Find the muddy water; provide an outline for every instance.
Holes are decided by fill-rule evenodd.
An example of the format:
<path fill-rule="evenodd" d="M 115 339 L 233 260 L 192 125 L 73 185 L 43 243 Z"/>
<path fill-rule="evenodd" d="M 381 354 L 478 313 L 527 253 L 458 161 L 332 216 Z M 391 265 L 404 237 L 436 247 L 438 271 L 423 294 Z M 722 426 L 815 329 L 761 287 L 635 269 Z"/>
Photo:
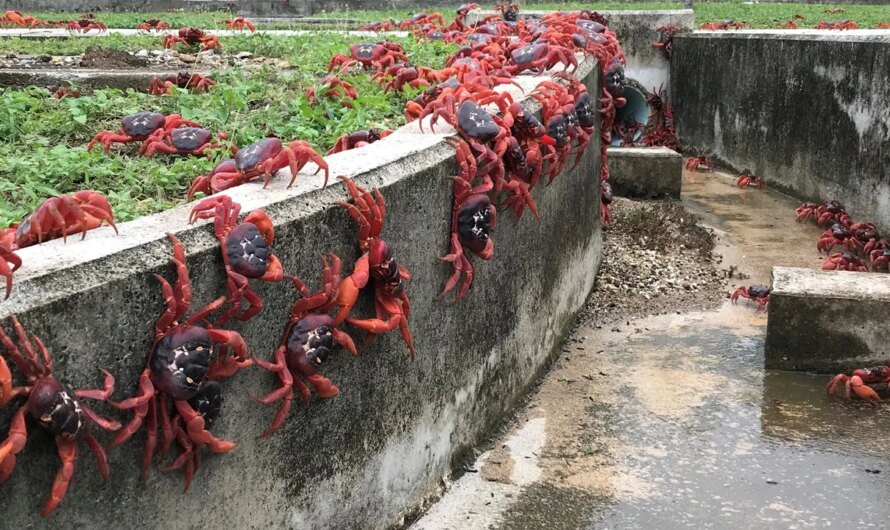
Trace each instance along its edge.
<path fill-rule="evenodd" d="M 857 527 L 887 527 L 890 516 L 890 453 L 887 442 L 890 425 L 890 404 L 878 408 L 826 396 L 824 376 L 764 371 L 762 355 L 766 318 L 751 306 L 726 304 L 712 311 L 655 317 L 603 327 L 581 327 L 570 340 L 564 354 L 505 437 L 495 443 L 435 506 L 413 526 L 419 529 L 458 528 L 799 528 L 851 525 Z M 815 244 L 820 230 L 793 222 L 794 201 L 767 190 L 738 190 L 729 177 L 699 173 L 685 176 L 684 204 L 704 217 L 720 236 L 717 252 L 724 256 L 722 268 L 732 268 L 751 278 L 730 280 L 730 284 L 768 283 L 772 265 L 821 267 Z"/>

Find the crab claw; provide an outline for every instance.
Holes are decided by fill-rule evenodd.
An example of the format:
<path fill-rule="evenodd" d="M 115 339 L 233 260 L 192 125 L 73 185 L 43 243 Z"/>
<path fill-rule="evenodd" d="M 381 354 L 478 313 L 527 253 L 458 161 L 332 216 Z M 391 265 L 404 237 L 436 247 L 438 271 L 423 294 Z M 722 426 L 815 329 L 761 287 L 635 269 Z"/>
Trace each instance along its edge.
<path fill-rule="evenodd" d="M 881 402 L 881 399 L 875 391 L 864 383 L 860 376 L 852 376 L 850 379 L 850 384 L 853 392 L 856 396 L 874 406 Z"/>

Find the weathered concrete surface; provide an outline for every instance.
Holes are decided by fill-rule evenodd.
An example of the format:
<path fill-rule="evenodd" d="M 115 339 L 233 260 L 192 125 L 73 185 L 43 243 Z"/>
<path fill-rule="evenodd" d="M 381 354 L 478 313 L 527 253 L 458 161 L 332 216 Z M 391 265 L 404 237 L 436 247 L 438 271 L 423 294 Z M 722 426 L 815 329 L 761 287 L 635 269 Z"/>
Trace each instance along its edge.
<path fill-rule="evenodd" d="M 0 69 L 0 87 L 50 86 L 69 82 L 80 88 L 92 89 L 109 88 L 117 88 L 123 90 L 131 88 L 138 91 L 145 91 L 154 77 L 176 76 L 179 70 L 152 70 L 142 69 L 129 71 L 125 70 L 79 69 Z M 195 69 L 191 72 L 203 72 Z"/>
<path fill-rule="evenodd" d="M 843 272 L 774 267 L 765 352 L 765 364 L 767 368 L 835 373 L 860 367 L 890 363 L 890 332 L 887 315 L 890 310 L 890 278 L 881 274 Z"/>
<path fill-rule="evenodd" d="M 855 218 L 875 221 L 884 232 L 890 230 L 890 152 L 886 145 L 890 129 L 890 84 L 886 80 L 890 67 L 890 31 L 820 32 L 816 30 L 766 31 L 701 32 L 675 37 L 672 71 L 676 129 L 684 146 L 692 151 L 712 155 L 739 170 L 748 169 L 766 178 L 769 183 L 808 200 L 839 198 Z"/>
<path fill-rule="evenodd" d="M 657 198 L 666 197 L 680 199 L 682 183 L 683 158 L 679 153 L 667 148 L 655 147 L 653 148 L 608 148 L 607 154 L 610 176 L 610 183 L 616 195 L 628 197 Z"/>
<path fill-rule="evenodd" d="M 656 28 L 662 25 L 673 25 L 685 30 L 691 30 L 694 26 L 694 13 L 690 8 L 680 10 L 613 10 L 597 11 L 608 19 L 610 28 L 616 33 L 627 61 L 626 76 L 642 84 L 646 90 L 651 91 L 661 86 L 670 87 L 670 64 L 661 50 L 651 46 L 659 38 Z M 496 13 L 493 11 L 472 11 L 468 21 L 472 22 Z M 521 8 L 520 15 L 538 17 L 553 12 Z"/>
<path fill-rule="evenodd" d="M 452 149 L 444 143 L 445 134 L 420 134 L 414 124 L 369 147 L 326 157 L 333 175 L 354 175 L 363 186 L 381 186 L 389 207 L 384 235 L 413 276 L 407 286 L 418 358 L 412 363 L 396 334 L 382 336 L 357 359 L 337 352 L 323 370 L 343 391 L 338 398 L 295 406 L 290 419 L 272 439 L 256 440 L 274 416 L 274 408 L 261 406 L 249 398 L 273 390 L 275 377 L 261 370 L 249 369 L 225 383 L 226 404 L 214 433 L 240 444 L 230 455 L 207 456 L 188 496 L 181 495 L 182 477 L 154 471 L 146 487 L 139 482 L 138 445 L 132 442 L 110 454 L 112 483 L 102 487 L 89 454 L 81 458 L 68 497 L 49 523 L 38 518 L 38 507 L 47 494 L 58 463 L 51 440 L 36 429 L 10 480 L 3 486 L 0 505 L 5 527 L 99 527 L 112 520 L 122 528 L 149 526 L 185 528 L 209 526 L 248 528 L 383 528 L 398 523 L 438 490 L 441 478 L 511 410 L 553 356 L 591 287 L 600 261 L 601 237 L 598 186 L 599 149 L 588 148 L 578 168 L 533 193 L 544 219 L 539 222 L 527 216 L 516 226 L 505 212 L 495 232 L 496 256 L 491 262 L 476 261 L 476 281 L 469 295 L 457 306 L 436 297 L 451 269 L 437 258 L 447 252 L 453 191 L 445 178 L 457 171 Z M 118 378 L 117 400 L 132 392 L 150 350 L 152 326 L 163 309 L 160 288 L 150 273 L 173 274 L 165 231 L 177 233 L 186 248 L 197 308 L 222 292 L 224 280 L 218 246 L 209 226 L 187 226 L 189 207 L 185 206 L 120 225 L 120 237 L 103 228 L 89 234 L 85 241 L 55 241 L 20 251 L 25 262 L 10 300 L 0 303 L 0 323 L 13 312 L 53 349 L 58 377 L 76 387 L 95 385 L 99 367 L 108 367 Z M 321 190 L 321 178 L 303 174 L 292 189 L 283 188 L 288 178 L 278 174 L 267 190 L 256 184 L 237 187 L 228 193 L 248 211 L 262 206 L 276 223 L 275 251 L 288 271 L 317 286 L 321 252 L 332 251 L 344 258 L 347 270 L 356 256 L 355 225 L 335 202 L 347 196 L 339 182 Z M 294 296 L 287 286 L 254 283 L 267 306 L 253 321 L 237 327 L 255 355 L 268 358 L 279 343 Z M 578 69 L 591 89 L 600 85 L 592 60 Z M 356 314 L 371 312 L 371 298 L 364 296 Z M 4 411 L 0 425 L 8 425 L 9 412 Z"/>

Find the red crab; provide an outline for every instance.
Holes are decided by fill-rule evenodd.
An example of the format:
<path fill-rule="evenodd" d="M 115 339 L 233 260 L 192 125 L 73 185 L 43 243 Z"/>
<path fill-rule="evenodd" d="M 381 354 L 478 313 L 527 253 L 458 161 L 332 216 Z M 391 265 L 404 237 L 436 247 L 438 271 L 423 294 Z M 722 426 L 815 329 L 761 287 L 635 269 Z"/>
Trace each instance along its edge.
<path fill-rule="evenodd" d="M 87 33 L 94 29 L 101 33 L 107 30 L 107 26 L 102 22 L 97 20 L 92 16 L 86 16 L 86 15 L 79 20 L 72 20 L 67 22 L 67 27 L 70 31 L 82 33 Z"/>
<path fill-rule="evenodd" d="M 58 99 L 63 99 L 67 97 L 77 98 L 81 97 L 80 91 L 72 87 L 52 85 L 46 88 L 51 92 L 53 98 Z"/>
<path fill-rule="evenodd" d="M 882 22 L 875 25 L 875 29 L 890 29 L 890 22 Z"/>
<path fill-rule="evenodd" d="M 220 182 L 218 174 L 233 175 L 239 175 L 236 164 L 234 159 L 224 159 L 215 166 L 209 174 L 197 177 L 192 183 L 187 193 L 188 200 L 191 200 L 196 193 L 201 192 L 207 195 L 221 191 L 232 186 L 226 186 L 226 182 Z M 236 183 L 231 185 L 238 185 Z"/>
<path fill-rule="evenodd" d="M 361 31 L 381 32 L 385 32 L 392 31 L 396 25 L 395 21 L 389 20 L 391 21 L 379 22 L 369 22 L 362 25 L 357 28 Z"/>
<path fill-rule="evenodd" d="M 136 29 L 140 31 L 144 31 L 149 33 L 154 32 L 159 33 L 164 30 L 170 29 L 171 27 L 167 22 L 157 19 L 149 19 L 144 21 L 137 25 Z"/>
<path fill-rule="evenodd" d="M 339 137 L 332 148 L 326 153 L 329 155 L 335 153 L 361 147 L 375 142 L 392 134 L 393 130 L 383 130 L 375 128 L 361 130 L 346 134 Z"/>
<path fill-rule="evenodd" d="M 814 29 L 825 30 L 850 30 L 859 28 L 857 24 L 853 21 L 849 20 L 845 20 L 841 21 L 835 21 L 831 22 L 821 21 L 814 26 Z"/>
<path fill-rule="evenodd" d="M 832 223 L 838 223 L 848 228 L 851 223 L 851 219 L 839 201 L 835 200 L 830 200 L 818 205 L 814 212 L 814 215 L 817 225 L 821 227 L 827 226 Z"/>
<path fill-rule="evenodd" d="M 869 258 L 871 262 L 873 270 L 886 271 L 890 270 L 890 246 L 883 246 L 872 250 L 869 254 Z M 0 251 L 2 251 L 2 246 L 0 246 Z M 0 274 L 2 274 L 2 270 L 0 270 Z M 2 264 L 1 260 L 0 264 Z"/>
<path fill-rule="evenodd" d="M 358 186 L 349 177 L 341 176 L 354 203 L 339 202 L 359 226 L 359 246 L 363 253 L 362 257 L 357 260 L 352 277 L 358 289 L 364 288 L 360 281 L 367 278 L 363 271 L 369 270 L 374 283 L 376 318 L 363 320 L 347 317 L 346 322 L 367 331 L 365 344 L 369 343 L 375 336 L 398 328 L 412 358 L 416 356 L 413 339 L 408 326 L 410 308 L 409 301 L 402 282 L 410 280 L 411 276 L 407 269 L 396 262 L 392 255 L 392 250 L 388 243 L 380 238 L 386 212 L 385 201 L 379 190 L 375 190 L 375 195 Z M 344 292 L 337 302 L 341 307 L 338 318 L 347 313 L 355 302 L 356 292 Z"/>
<path fill-rule="evenodd" d="M 764 178 L 750 174 L 747 171 L 740 175 L 737 181 L 737 186 L 742 189 L 744 189 L 750 186 L 761 187 L 765 184 Z"/>
<path fill-rule="evenodd" d="M 430 130 L 434 131 L 435 124 L 440 117 L 457 130 L 461 137 L 469 144 L 473 152 L 478 153 L 477 164 L 488 164 L 479 172 L 487 174 L 495 170 L 495 180 L 502 178 L 505 170 L 503 161 L 488 144 L 493 141 L 497 150 L 499 143 L 507 142 L 510 135 L 509 129 L 501 119 L 493 115 L 470 99 L 466 99 L 458 103 L 451 97 L 445 97 L 428 105 L 421 116 L 421 120 L 428 114 L 433 114 L 430 123 Z"/>
<path fill-rule="evenodd" d="M 28 335 L 14 314 L 11 318 L 19 343 L 18 347 L 0 326 L 0 342 L 4 345 L 8 355 L 25 379 L 25 386 L 12 387 L 12 377 L 5 362 L 0 356 L 0 406 L 6 405 L 14 396 L 25 396 L 27 401 L 14 413 L 7 439 L 0 446 L 0 483 L 4 482 L 14 470 L 17 455 L 24 449 L 27 439 L 26 413 L 41 427 L 54 436 L 59 456 L 62 462 L 42 511 L 44 517 L 49 516 L 64 499 L 74 472 L 78 440 L 83 440 L 95 456 L 99 472 L 107 482 L 109 475 L 106 453 L 100 443 L 93 437 L 93 425 L 105 430 L 114 431 L 121 429 L 121 423 L 101 416 L 80 400 L 87 399 L 106 401 L 113 392 L 114 378 L 108 371 L 101 370 L 105 375 L 103 389 L 94 389 L 69 391 L 52 375 L 53 361 L 49 351 L 38 337 Z"/>
<path fill-rule="evenodd" d="M 851 394 L 851 390 L 859 398 L 866 401 L 872 405 L 877 405 L 881 400 L 877 393 L 868 385 L 882 383 L 890 386 L 890 366 L 874 366 L 874 367 L 855 369 L 850 376 L 842 373 L 835 376 L 827 385 L 827 391 L 829 395 L 834 394 L 842 382 L 845 386 L 845 397 L 850 400 Z"/>
<path fill-rule="evenodd" d="M 798 25 L 794 20 L 790 20 L 788 21 L 778 25 L 779 29 L 798 29 Z"/>
<path fill-rule="evenodd" d="M 655 30 L 659 32 L 658 40 L 652 44 L 652 47 L 661 49 L 666 58 L 670 59 L 672 52 L 672 44 L 673 36 L 680 32 L 681 30 L 678 26 L 668 25 L 662 25 Z"/>
<path fill-rule="evenodd" d="M 126 116 L 121 121 L 122 128 L 118 132 L 104 131 L 96 134 L 87 147 L 87 151 L 92 150 L 97 143 L 102 143 L 107 153 L 113 143 L 128 143 L 147 140 L 152 134 L 160 129 L 171 130 L 181 127 L 201 127 L 197 123 L 183 119 L 179 114 L 164 115 L 156 112 L 142 112 Z"/>
<path fill-rule="evenodd" d="M 496 4 L 494 9 L 501 13 L 503 20 L 510 22 L 516 22 L 518 18 L 519 10 L 519 5 L 515 3 L 505 3 L 501 4 Z"/>
<path fill-rule="evenodd" d="M 174 246 L 173 263 L 177 271 L 177 280 L 173 286 L 162 276 L 156 276 L 162 287 L 163 297 L 167 308 L 155 325 L 155 341 L 146 367 L 140 376 L 137 395 L 112 405 L 121 410 L 133 410 L 133 416 L 111 443 L 111 448 L 120 445 L 138 432 L 147 417 L 146 436 L 142 461 L 143 479 L 147 481 L 148 471 L 158 444 L 158 428 L 160 423 L 162 457 L 167 455 L 176 433 L 174 425 L 180 426 L 188 443 L 192 444 L 191 454 L 205 446 L 215 453 L 225 453 L 236 447 L 233 442 L 217 439 L 206 429 L 207 421 L 196 407 L 195 399 L 210 382 L 232 375 L 238 370 L 252 364 L 242 337 L 237 332 L 209 328 L 199 324 L 209 315 L 224 305 L 225 297 L 218 298 L 184 321 L 191 302 L 191 289 L 184 251 L 180 242 L 174 235 L 167 234 Z M 186 490 L 192 478 L 193 467 L 186 466 Z M 222 347 L 215 359 L 213 353 L 216 346 Z M 234 356 L 227 355 L 230 347 Z"/>
<path fill-rule="evenodd" d="M 830 255 L 823 264 L 823 270 L 840 270 L 862 272 L 868 272 L 869 270 L 867 266 L 855 253 L 848 251 L 841 252 Z"/>
<path fill-rule="evenodd" d="M 824 10 L 824 13 L 829 14 L 841 14 L 845 13 L 845 9 L 841 8 L 828 8 Z"/>
<path fill-rule="evenodd" d="M 769 302 L 771 290 L 769 287 L 762 285 L 752 285 L 747 287 L 743 286 L 734 291 L 731 297 L 731 303 L 736 304 L 739 297 L 740 297 L 754 301 L 758 303 L 758 311 L 765 311 Z"/>
<path fill-rule="evenodd" d="M 336 76 L 328 75 L 321 80 L 318 92 L 318 97 L 327 98 L 354 99 L 358 97 L 358 93 L 354 87 L 349 83 L 340 79 Z M 309 87 L 306 92 L 306 96 L 311 104 L 317 104 L 316 91 L 315 87 Z M 352 102 L 347 101 L 340 101 L 346 108 L 353 108 Z"/>
<path fill-rule="evenodd" d="M 205 156 L 207 150 L 224 146 L 217 141 L 213 141 L 213 133 L 209 130 L 197 127 L 183 127 L 170 130 L 161 129 L 152 134 L 145 142 L 139 152 L 150 158 L 157 152 L 169 154 Z M 226 140 L 228 136 L 221 132 L 216 134 L 218 140 Z"/>
<path fill-rule="evenodd" d="M 376 67 L 378 73 L 398 62 L 409 62 L 408 58 L 399 44 L 386 41 L 382 41 L 375 43 L 358 43 L 350 46 L 350 55 L 336 54 L 331 60 L 328 66 L 328 73 L 339 67 L 341 73 L 356 64 L 361 64 L 364 69 L 369 70 Z"/>
<path fill-rule="evenodd" d="M 212 187 L 213 193 L 257 179 L 264 176 L 264 188 L 270 182 L 272 174 L 288 166 L 291 172 L 291 179 L 287 187 L 292 186 L 296 180 L 299 170 L 310 161 L 314 162 L 318 167 L 316 174 L 323 170 L 325 174 L 324 186 L 328 179 L 328 165 L 320 155 L 306 141 L 298 140 L 285 147 L 279 138 L 270 137 L 253 143 L 237 151 L 234 158 L 236 172 L 217 172 L 214 176 L 219 187 Z"/>
<path fill-rule="evenodd" d="M 700 25 L 700 29 L 705 30 L 718 30 L 739 29 L 743 29 L 749 27 L 749 23 L 745 21 L 737 22 L 728 19 L 720 22 L 707 22 Z"/>
<path fill-rule="evenodd" d="M 21 28 L 27 28 L 31 29 L 36 27 L 49 26 L 49 23 L 34 17 L 23 15 L 20 11 L 7 10 L 4 17 L 0 17 L 0 25 L 11 24 Z"/>
<path fill-rule="evenodd" d="M 662 85 L 657 91 L 647 94 L 646 100 L 648 105 L 652 109 L 648 118 L 649 126 L 643 138 L 644 145 L 649 146 L 663 146 L 675 150 L 679 148 L 679 143 L 673 123 L 673 108 L 671 103 L 667 102 L 667 94 Z"/>
<path fill-rule="evenodd" d="M 436 24 L 440 27 L 444 27 L 444 21 L 442 15 L 439 13 L 431 13 L 429 14 L 422 12 L 413 15 L 399 24 L 399 30 L 408 30 L 414 27 L 422 26 L 428 24 Z"/>
<path fill-rule="evenodd" d="M 270 248 L 274 240 L 274 227 L 268 215 L 262 210 L 253 210 L 239 225 L 238 221 L 241 206 L 226 195 L 216 195 L 205 199 L 194 207 L 190 216 L 190 224 L 200 219 L 214 219 L 214 233 L 220 242 L 227 278 L 227 295 L 231 308 L 217 320 L 217 325 L 223 325 L 233 318 L 246 322 L 263 308 L 263 302 L 250 286 L 249 279 L 256 279 L 268 282 L 279 282 L 290 279 L 301 292 L 308 294 L 303 284 L 297 277 L 285 274 L 278 258 L 272 253 Z M 242 309 L 242 300 L 248 301 L 248 306 Z"/>
<path fill-rule="evenodd" d="M 339 395 L 339 389 L 327 378 L 318 372 L 318 367 L 326 361 L 335 346 L 335 342 L 354 355 L 358 353 L 350 336 L 337 328 L 345 316 L 338 321 L 327 315 L 338 299 L 340 280 L 340 260 L 335 254 L 322 255 L 323 267 L 323 290 L 313 295 L 302 298 L 293 306 L 288 324 L 281 344 L 274 354 L 274 363 L 258 359 L 257 364 L 265 369 L 276 373 L 281 387 L 256 401 L 268 406 L 281 399 L 281 404 L 271 425 L 260 437 L 265 437 L 274 433 L 286 419 L 291 407 L 295 386 L 305 403 L 309 403 L 310 391 L 304 380 L 312 385 L 320 398 L 331 398 Z"/>
<path fill-rule="evenodd" d="M 208 93 L 211 87 L 215 85 L 216 81 L 210 77 L 198 73 L 180 72 L 176 75 L 163 78 L 153 78 L 149 86 L 148 93 L 152 95 L 157 95 L 172 94 L 174 87 L 188 90 L 194 93 Z"/>
<path fill-rule="evenodd" d="M 106 197 L 101 193 L 89 190 L 84 190 L 71 194 L 67 194 L 47 199 L 17 225 L 4 232 L 0 230 L 0 247 L 8 240 L 10 249 L 15 250 L 61 237 L 66 241 L 68 236 L 80 232 L 84 239 L 87 231 L 100 227 L 103 222 L 107 223 L 117 232 L 111 207 Z M 10 236 L 5 234 L 15 234 Z"/>
<path fill-rule="evenodd" d="M 867 222 L 858 222 L 853 224 L 849 227 L 849 231 L 852 233 L 854 242 L 859 249 L 865 254 L 870 254 L 873 250 L 888 248 L 890 245 L 886 240 L 881 239 L 874 224 Z"/>
<path fill-rule="evenodd" d="M 610 206 L 614 200 L 613 189 L 607 180 L 601 180 L 601 220 L 603 224 L 607 226 L 611 224 L 611 211 Z"/>
<path fill-rule="evenodd" d="M 567 71 L 576 69 L 578 65 L 574 52 L 563 46 L 539 41 L 529 44 L 520 41 L 510 46 L 510 64 L 503 69 L 508 73 L 513 76 L 527 70 L 531 70 L 540 72 L 548 70 L 562 63 Z"/>
<path fill-rule="evenodd" d="M 817 250 L 821 251 L 830 252 L 836 246 L 842 245 L 848 250 L 855 250 L 860 246 L 853 234 L 848 228 L 839 223 L 834 223 L 831 227 L 823 232 L 820 239 L 817 243 Z"/>
<path fill-rule="evenodd" d="M 13 280 L 13 275 L 22 264 L 21 258 L 14 253 L 12 246 L 15 234 L 15 229 L 8 231 L 0 230 L 0 277 L 5 278 L 5 288 L 6 294 L 4 298 L 8 299 L 11 293 Z"/>
<path fill-rule="evenodd" d="M 690 171 L 696 171 L 700 169 L 708 171 L 715 171 L 716 165 L 710 158 L 703 156 L 697 156 L 695 157 L 689 157 L 685 164 L 686 169 Z"/>
<path fill-rule="evenodd" d="M 164 37 L 164 48 L 173 48 L 180 43 L 192 48 L 200 46 L 200 51 L 207 51 L 215 48 L 221 50 L 222 48 L 216 36 L 206 34 L 203 30 L 196 28 L 180 28 L 177 35 L 168 34 Z"/>
<path fill-rule="evenodd" d="M 244 18 L 240 17 L 236 17 L 235 19 L 226 19 L 222 21 L 226 26 L 227 29 L 232 30 L 237 30 L 242 31 L 246 28 L 253 33 L 256 29 L 255 25 L 250 21 Z"/>
<path fill-rule="evenodd" d="M 469 145 L 461 139 L 452 138 L 448 141 L 456 148 L 458 165 L 462 168 L 461 175 L 452 177 L 454 188 L 450 245 L 451 253 L 440 259 L 452 263 L 454 271 L 447 281 L 439 297 L 443 296 L 455 288 L 462 275 L 464 278 L 454 300 L 455 304 L 465 295 L 473 283 L 474 275 L 474 268 L 466 253 L 467 250 L 485 261 L 491 259 L 494 251 L 493 241 L 490 235 L 496 224 L 496 210 L 488 195 L 493 189 L 493 182 L 484 174 L 474 186 L 476 180 L 476 163 Z"/>

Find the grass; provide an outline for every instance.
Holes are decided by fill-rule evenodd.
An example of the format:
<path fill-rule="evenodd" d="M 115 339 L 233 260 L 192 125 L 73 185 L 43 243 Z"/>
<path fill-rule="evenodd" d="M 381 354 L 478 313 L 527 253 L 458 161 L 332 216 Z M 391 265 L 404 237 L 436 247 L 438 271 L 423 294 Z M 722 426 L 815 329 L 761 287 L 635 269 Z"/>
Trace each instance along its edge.
<path fill-rule="evenodd" d="M 790 20 L 795 13 L 804 15 L 805 19 L 796 21 L 800 28 L 813 27 L 820 21 L 854 20 L 861 28 L 873 28 L 877 23 L 890 22 L 890 5 L 883 6 L 808 4 L 744 4 L 740 2 L 724 3 L 703 3 L 695 2 L 696 24 L 727 19 L 738 21 L 746 21 L 754 28 L 771 28 Z M 832 8 L 845 9 L 843 14 L 829 14 L 824 11 Z"/>
<path fill-rule="evenodd" d="M 109 196 L 117 218 L 123 221 L 184 203 L 186 188 L 196 176 L 206 173 L 229 152 L 219 149 L 210 158 L 158 156 L 150 160 L 138 155 L 136 144 L 105 153 L 98 149 L 88 153 L 84 146 L 98 131 L 119 129 L 121 116 L 141 111 L 176 112 L 213 130 L 227 132 L 239 147 L 273 134 L 285 140 L 304 139 L 324 153 L 341 134 L 371 127 L 395 128 L 403 123 L 404 102 L 417 91 L 384 94 L 383 89 L 362 72 L 341 77 L 354 85 L 360 94 L 352 110 L 335 99 L 311 105 L 304 94 L 307 88 L 319 82 L 333 53 L 346 52 L 349 44 L 357 39 L 327 34 L 323 43 L 315 36 L 257 39 L 252 50 L 274 52 L 299 67 L 294 70 L 262 71 L 248 75 L 236 70 L 214 75 L 218 82 L 208 94 L 191 94 L 183 90 L 167 96 L 150 96 L 141 92 L 101 89 L 79 98 L 53 99 L 45 88 L 0 89 L 0 229 L 16 222 L 49 196 L 85 189 L 99 190 Z M 437 44 L 416 44 L 413 39 L 401 40 L 413 62 L 439 68 L 456 46 Z"/>
<path fill-rule="evenodd" d="M 735 1 L 731 2 L 695 2 L 696 24 L 727 19 L 748 21 L 753 28 L 770 28 L 787 21 L 795 14 L 802 14 L 807 18 L 797 23 L 801 27 L 812 27 L 820 21 L 855 20 L 862 28 L 870 28 L 881 22 L 890 22 L 890 5 L 885 6 L 765 3 L 750 4 Z M 112 28 L 134 28 L 139 22 L 153 17 L 169 22 L 174 28 L 190 26 L 206 28 L 223 28 L 222 20 L 234 17 L 230 12 L 205 12 L 199 13 L 176 12 L 172 13 L 100 13 L 97 17 Z M 681 2 L 646 2 L 642 3 L 596 2 L 588 3 L 572 1 L 558 2 L 522 3 L 523 8 L 540 10 L 579 9 L 600 10 L 657 9 L 676 9 L 684 7 Z M 397 10 L 335 10 L 313 14 L 311 18 L 347 19 L 363 21 L 403 20 L 417 10 L 401 9 Z M 79 17 L 80 13 L 57 13 L 39 12 L 30 14 L 46 20 L 65 20 Z M 269 29 L 304 29 L 310 27 L 305 24 L 289 23 L 260 24 L 259 27 Z M 451 7 L 439 10 L 448 23 L 454 16 L 454 11 Z M 839 8 L 846 10 L 841 14 L 825 14 L 824 9 Z M 347 26 L 332 24 L 331 29 L 354 29 Z"/>

